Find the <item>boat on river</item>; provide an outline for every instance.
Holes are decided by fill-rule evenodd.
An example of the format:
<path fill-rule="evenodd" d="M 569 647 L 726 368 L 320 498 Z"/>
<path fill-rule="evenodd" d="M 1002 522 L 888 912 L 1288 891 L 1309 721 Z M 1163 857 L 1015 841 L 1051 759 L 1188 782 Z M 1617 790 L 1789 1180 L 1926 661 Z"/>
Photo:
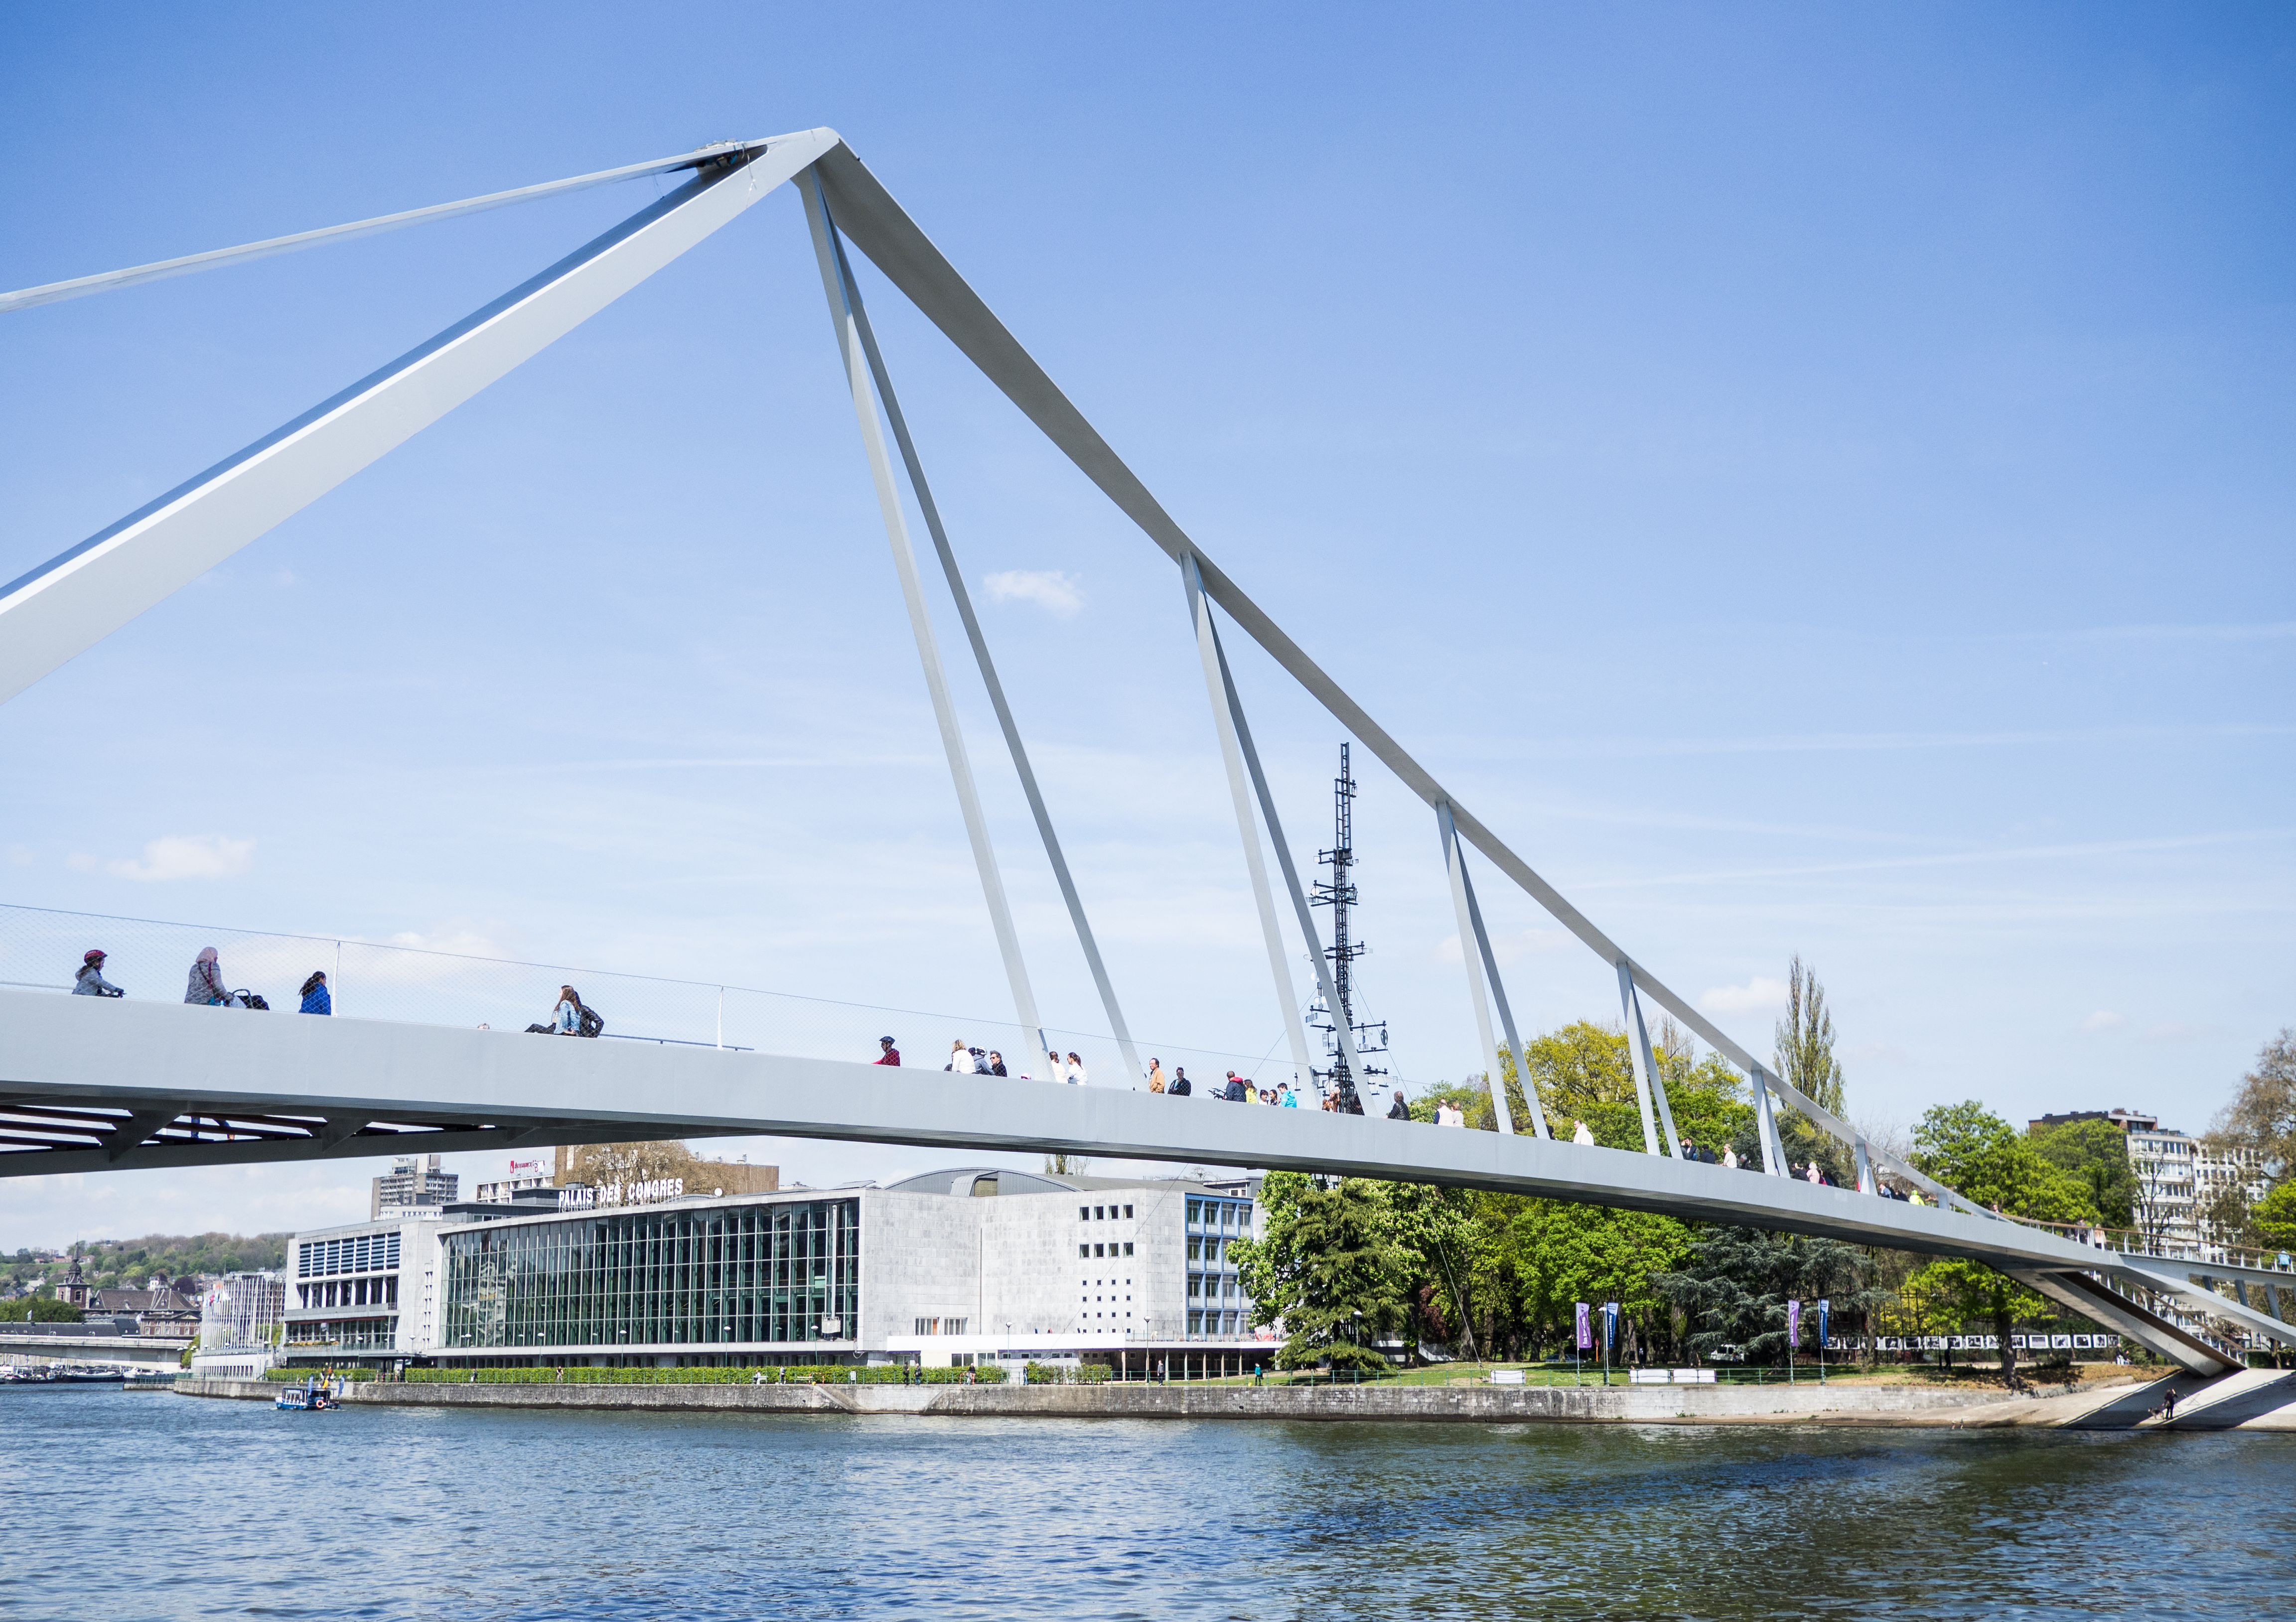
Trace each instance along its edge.
<path fill-rule="evenodd" d="M 279 1390 L 275 1399 L 275 1409 L 285 1411 L 316 1412 L 336 1409 L 340 1405 L 326 1385 L 313 1376 L 302 1388 L 288 1387 Z"/>

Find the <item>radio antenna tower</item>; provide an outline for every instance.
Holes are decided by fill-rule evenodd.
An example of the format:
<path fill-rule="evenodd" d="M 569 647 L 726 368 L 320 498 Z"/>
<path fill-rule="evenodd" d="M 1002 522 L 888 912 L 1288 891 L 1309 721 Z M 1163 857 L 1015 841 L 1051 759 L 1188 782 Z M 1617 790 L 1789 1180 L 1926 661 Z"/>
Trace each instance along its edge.
<path fill-rule="evenodd" d="M 1324 953 L 1332 964 L 1333 987 L 1340 1004 L 1336 1018 L 1319 993 L 1308 1012 L 1307 1025 L 1322 1032 L 1331 1069 L 1310 1071 L 1320 1085 L 1345 1089 L 1338 1064 L 1340 1031 L 1344 1028 L 1354 1035 L 1358 1077 L 1386 1076 L 1390 1071 L 1367 1061 L 1388 1052 L 1387 1023 L 1358 1020 L 1351 965 L 1368 949 L 1352 935 L 1352 911 L 1359 895 L 1353 880 L 1352 804 L 1357 788 L 1350 769 L 1349 743 L 1341 742 L 1339 773 L 1334 784 L 1334 848 L 1319 852 L 1319 864 L 1332 868 L 1332 881 L 1315 882 L 1311 904 L 1332 907 L 1332 945 Z"/>

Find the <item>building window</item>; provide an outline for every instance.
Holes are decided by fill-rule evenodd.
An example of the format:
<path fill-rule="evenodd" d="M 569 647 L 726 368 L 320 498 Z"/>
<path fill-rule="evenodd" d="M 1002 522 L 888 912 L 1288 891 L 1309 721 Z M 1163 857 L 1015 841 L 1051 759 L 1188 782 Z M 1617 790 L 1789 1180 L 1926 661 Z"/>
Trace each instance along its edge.
<path fill-rule="evenodd" d="M 1105 1247 L 1101 1244 L 1095 1244 L 1092 1249 L 1095 1257 L 1102 1257 Z"/>
<path fill-rule="evenodd" d="M 1079 1221 L 1090 1221 L 1090 1208 L 1086 1206 L 1079 1206 Z"/>
<path fill-rule="evenodd" d="M 1122 1254 L 1126 1257 L 1131 1257 L 1134 1253 L 1134 1245 L 1132 1241 L 1125 1241 L 1122 1248 Z"/>
<path fill-rule="evenodd" d="M 1103 1219 L 1104 1216 L 1103 1207 L 1096 1207 L 1093 1208 L 1095 1220 Z"/>
<path fill-rule="evenodd" d="M 1090 1251 L 1090 1245 L 1084 1243 L 1079 1243 L 1079 1258 L 1089 1258 Z"/>

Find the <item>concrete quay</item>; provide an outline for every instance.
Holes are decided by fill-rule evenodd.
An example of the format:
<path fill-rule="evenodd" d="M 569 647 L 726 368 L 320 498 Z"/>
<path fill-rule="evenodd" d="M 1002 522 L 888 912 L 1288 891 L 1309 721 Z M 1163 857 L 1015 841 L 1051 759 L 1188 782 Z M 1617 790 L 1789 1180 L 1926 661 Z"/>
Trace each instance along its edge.
<path fill-rule="evenodd" d="M 344 1390 L 345 1405 L 1012 1418 L 1512 1423 L 1823 1424 L 1973 1428 L 2021 1427 L 2158 1428 L 2151 1413 L 2172 1385 L 2179 1395 L 2175 1429 L 2296 1429 L 2296 1375 L 2258 1371 L 2208 1381 L 2187 1377 L 2043 1397 L 2005 1399 L 1997 1392 L 1946 1388 L 1811 1383 L 1746 1387 L 1560 1387 L 1415 1386 L 1323 1387 L 1116 1384 L 1085 1386 L 714 1385 L 534 1385 L 358 1382 Z M 279 1387 L 268 1381 L 184 1379 L 173 1388 L 183 1396 L 269 1401 Z"/>

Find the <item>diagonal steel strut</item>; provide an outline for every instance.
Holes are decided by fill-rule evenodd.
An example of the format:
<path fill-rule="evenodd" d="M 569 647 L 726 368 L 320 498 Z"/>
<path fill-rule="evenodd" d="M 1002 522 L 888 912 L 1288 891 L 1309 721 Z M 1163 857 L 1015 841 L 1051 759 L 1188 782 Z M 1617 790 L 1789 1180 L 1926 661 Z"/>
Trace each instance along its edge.
<path fill-rule="evenodd" d="M 817 130 L 776 140 L 746 164 L 701 173 L 570 256 L 353 386 L 0 589 L 0 703 L 4 701 L 171 594 L 476 394 L 760 201 L 837 141 L 834 131 Z"/>
<path fill-rule="evenodd" d="M 1097 991 L 1130 1078 L 1143 1074 L 1138 1055 L 996 669 L 880 349 L 857 282 L 853 276 L 835 222 L 824 208 L 827 241 L 833 253 L 840 280 L 878 394 L 996 715 Z"/>

